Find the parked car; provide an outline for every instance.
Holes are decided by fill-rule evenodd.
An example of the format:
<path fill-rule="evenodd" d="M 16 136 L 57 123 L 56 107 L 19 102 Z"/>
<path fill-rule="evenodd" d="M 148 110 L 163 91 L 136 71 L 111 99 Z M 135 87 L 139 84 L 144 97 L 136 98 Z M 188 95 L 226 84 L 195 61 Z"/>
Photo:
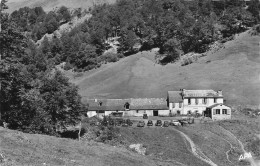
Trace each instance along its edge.
<path fill-rule="evenodd" d="M 148 115 L 147 114 L 143 114 L 143 119 L 148 119 Z"/>
<path fill-rule="evenodd" d="M 170 125 L 173 126 L 180 126 L 182 124 L 177 120 L 171 120 Z"/>
<path fill-rule="evenodd" d="M 137 125 L 137 127 L 144 127 L 145 126 L 145 122 L 143 121 L 139 121 Z"/>
<path fill-rule="evenodd" d="M 121 126 L 121 121 L 117 120 L 115 120 L 115 126 Z"/>
<path fill-rule="evenodd" d="M 182 126 L 184 125 L 187 125 L 188 123 L 188 121 L 184 119 L 180 120 L 179 121 Z"/>
<path fill-rule="evenodd" d="M 148 126 L 153 126 L 153 121 L 152 120 L 148 120 L 147 125 Z"/>
<path fill-rule="evenodd" d="M 129 126 L 132 126 L 133 124 L 133 122 L 129 119 L 127 119 L 126 122 Z"/>
<path fill-rule="evenodd" d="M 128 127 L 128 125 L 126 121 L 125 120 L 122 124 L 122 127 Z"/>
<path fill-rule="evenodd" d="M 169 122 L 168 121 L 164 121 L 163 126 L 164 127 L 169 127 Z"/>
<path fill-rule="evenodd" d="M 157 120 L 155 124 L 155 126 L 162 126 L 162 121 L 161 120 Z"/>

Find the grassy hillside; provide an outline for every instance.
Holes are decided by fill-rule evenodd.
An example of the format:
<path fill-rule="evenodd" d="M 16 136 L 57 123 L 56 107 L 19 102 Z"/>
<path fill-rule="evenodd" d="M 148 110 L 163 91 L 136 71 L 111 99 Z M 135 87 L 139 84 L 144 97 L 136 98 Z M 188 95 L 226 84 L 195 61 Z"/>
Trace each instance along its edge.
<path fill-rule="evenodd" d="M 147 165 L 148 166 L 155 165 L 154 163 L 143 156 L 125 149 L 97 143 L 82 142 L 80 141 L 62 138 L 58 138 L 44 135 L 32 134 L 26 134 L 21 132 L 5 129 L 0 127 L 0 165 L 5 166 L 36 165 L 49 165 L 47 166 L 56 165 L 54 166 L 63 165 L 92 165 L 99 166 L 108 165 L 115 166 L 130 165 L 134 166 L 138 165 L 143 166 Z"/>
<path fill-rule="evenodd" d="M 154 63 L 155 51 L 147 51 L 141 52 L 123 59 L 117 62 L 104 65 L 100 68 L 92 70 L 76 77 L 72 74 L 68 74 L 72 82 L 76 83 L 80 88 L 81 95 L 90 98 L 107 98 L 152 97 L 166 97 L 166 92 L 170 90 L 179 90 L 180 88 L 191 89 L 222 89 L 228 104 L 251 105 L 259 106 L 260 102 L 259 100 L 260 90 L 260 48 L 259 46 L 260 36 L 250 36 L 247 31 L 238 36 L 233 40 L 226 43 L 224 48 L 214 53 L 209 51 L 206 56 L 202 58 L 196 63 L 191 64 L 187 66 L 181 66 L 179 62 L 173 64 L 169 64 L 164 66 Z"/>
<path fill-rule="evenodd" d="M 9 9 L 6 11 L 10 13 L 13 11 L 26 6 L 31 7 L 33 7 L 42 6 L 45 11 L 50 11 L 56 8 L 56 7 L 65 6 L 69 8 L 78 8 L 87 9 L 95 4 L 108 3 L 113 3 L 117 0 L 8 0 L 7 6 L 8 4 Z"/>
<path fill-rule="evenodd" d="M 208 158 L 214 163 L 219 166 L 260 166 L 260 143 L 259 145 L 260 138 L 256 138 L 260 130 L 260 126 L 259 119 L 249 119 L 247 120 L 239 118 L 241 119 L 216 122 L 205 123 L 189 125 L 184 127 L 173 127 L 163 128 L 159 127 L 145 128 L 125 128 L 120 131 L 123 139 L 127 144 L 138 143 L 144 144 L 147 148 L 147 155 L 156 159 L 161 159 L 162 161 L 175 163 L 192 166 L 201 165 L 206 165 L 208 164 L 194 156 L 191 151 L 190 145 L 187 141 L 177 130 L 178 130 L 186 134 L 193 142 L 197 148 L 199 150 Z M 244 151 L 252 153 L 251 165 L 249 161 L 239 161 L 240 154 L 244 154 Z"/>

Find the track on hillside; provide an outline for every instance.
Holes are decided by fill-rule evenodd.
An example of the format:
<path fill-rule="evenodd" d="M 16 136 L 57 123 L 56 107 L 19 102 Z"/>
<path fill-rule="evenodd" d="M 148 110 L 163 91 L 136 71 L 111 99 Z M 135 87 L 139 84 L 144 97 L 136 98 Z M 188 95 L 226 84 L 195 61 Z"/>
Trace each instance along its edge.
<path fill-rule="evenodd" d="M 222 129 L 229 133 L 230 136 L 236 139 L 240 146 L 244 154 L 248 153 L 247 152 L 244 147 L 243 143 L 232 133 L 223 127 L 221 126 L 219 127 L 224 128 Z M 259 166 L 254 160 L 253 158 L 250 158 L 246 160 L 249 161 L 251 166 Z"/>
<path fill-rule="evenodd" d="M 172 130 L 174 130 L 180 133 L 190 144 L 192 152 L 194 155 L 196 157 L 209 164 L 212 166 L 217 166 L 217 164 L 216 164 L 207 157 L 195 144 L 191 139 L 189 136 L 182 132 L 176 129 L 172 128 Z"/>

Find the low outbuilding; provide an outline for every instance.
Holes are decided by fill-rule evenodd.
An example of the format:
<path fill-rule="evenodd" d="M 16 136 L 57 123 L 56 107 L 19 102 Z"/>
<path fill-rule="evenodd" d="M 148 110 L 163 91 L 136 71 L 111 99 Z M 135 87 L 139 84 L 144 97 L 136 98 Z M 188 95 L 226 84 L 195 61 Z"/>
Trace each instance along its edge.
<path fill-rule="evenodd" d="M 209 117 L 213 120 L 220 120 L 231 119 L 231 108 L 222 104 L 215 104 L 206 108 L 206 111 L 204 111 L 204 116 Z"/>

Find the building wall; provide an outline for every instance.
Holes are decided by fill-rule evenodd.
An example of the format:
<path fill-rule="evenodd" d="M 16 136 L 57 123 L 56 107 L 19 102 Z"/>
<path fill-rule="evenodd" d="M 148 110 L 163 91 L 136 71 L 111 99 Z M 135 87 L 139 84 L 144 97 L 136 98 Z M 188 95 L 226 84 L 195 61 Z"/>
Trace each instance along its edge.
<path fill-rule="evenodd" d="M 92 117 L 96 115 L 97 115 L 96 111 L 88 111 L 87 113 L 88 117 Z"/>
<path fill-rule="evenodd" d="M 170 112 L 170 110 L 158 110 L 158 116 L 169 116 Z"/>
<path fill-rule="evenodd" d="M 219 105 L 217 106 L 212 108 L 211 111 L 211 115 L 213 120 L 218 120 L 231 119 L 231 108 L 228 107 L 224 105 Z M 214 110 L 217 110 L 215 109 L 220 109 L 220 114 L 214 114 Z M 227 109 L 227 114 L 222 114 L 223 109 Z"/>
<path fill-rule="evenodd" d="M 172 112 L 170 113 L 177 114 L 177 113 L 179 110 L 181 114 L 183 111 L 183 103 L 169 103 L 169 110 Z"/>
<path fill-rule="evenodd" d="M 147 114 L 149 116 L 153 116 L 153 110 L 131 110 L 129 111 L 124 111 L 124 116 L 134 116 L 141 117 L 144 115 L 142 114 Z"/>
<path fill-rule="evenodd" d="M 214 98 L 206 98 L 206 103 L 204 103 L 204 98 L 192 98 L 190 100 L 190 105 L 188 102 L 188 98 L 185 98 L 183 102 L 184 106 L 182 113 L 182 114 L 186 114 L 190 111 L 191 113 L 195 113 L 196 111 L 201 114 L 203 114 L 203 111 L 207 110 L 206 109 L 206 107 L 208 107 L 217 103 L 222 104 L 223 104 L 223 98 L 216 98 L 216 102 L 214 102 Z M 197 103 L 196 104 L 196 99 L 197 99 Z"/>

